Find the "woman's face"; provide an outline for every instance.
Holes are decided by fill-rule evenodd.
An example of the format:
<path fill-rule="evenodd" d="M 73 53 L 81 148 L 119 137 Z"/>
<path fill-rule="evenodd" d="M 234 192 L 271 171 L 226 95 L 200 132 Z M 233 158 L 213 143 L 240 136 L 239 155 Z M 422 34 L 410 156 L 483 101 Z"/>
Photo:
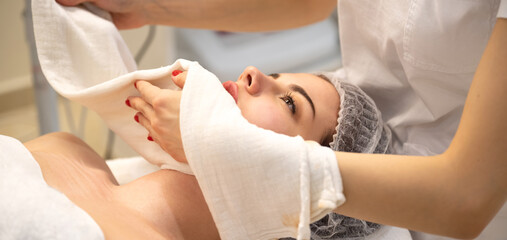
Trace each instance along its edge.
<path fill-rule="evenodd" d="M 315 75 L 302 73 L 289 73 L 266 75 L 254 67 L 247 67 L 235 83 L 231 82 L 224 83 L 224 87 L 231 93 L 243 115 L 249 122 L 263 128 L 291 136 L 299 135 L 306 140 L 321 142 L 325 136 L 332 134 L 337 123 L 338 109 L 340 104 L 339 96 L 334 86 L 327 81 Z"/>

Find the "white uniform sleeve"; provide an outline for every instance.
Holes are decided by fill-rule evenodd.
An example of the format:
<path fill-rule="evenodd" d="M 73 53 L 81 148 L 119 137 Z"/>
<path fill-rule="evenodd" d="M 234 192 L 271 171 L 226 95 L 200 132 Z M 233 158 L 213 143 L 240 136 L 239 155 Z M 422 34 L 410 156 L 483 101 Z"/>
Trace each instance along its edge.
<path fill-rule="evenodd" d="M 497 18 L 507 18 L 507 0 L 502 0 L 500 4 L 499 10 L 498 11 Z"/>

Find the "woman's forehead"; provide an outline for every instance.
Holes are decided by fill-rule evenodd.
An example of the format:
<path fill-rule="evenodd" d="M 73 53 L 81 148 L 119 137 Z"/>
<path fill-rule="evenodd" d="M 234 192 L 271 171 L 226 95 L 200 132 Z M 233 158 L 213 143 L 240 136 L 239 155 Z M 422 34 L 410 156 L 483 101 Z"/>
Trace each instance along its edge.
<path fill-rule="evenodd" d="M 316 91 L 318 92 L 323 91 L 333 95 L 338 93 L 336 89 L 332 83 L 328 80 L 313 74 L 305 73 L 282 73 L 280 74 L 271 74 L 276 76 L 282 80 L 294 83 L 299 85 L 304 88 L 307 92 L 310 91 Z"/>

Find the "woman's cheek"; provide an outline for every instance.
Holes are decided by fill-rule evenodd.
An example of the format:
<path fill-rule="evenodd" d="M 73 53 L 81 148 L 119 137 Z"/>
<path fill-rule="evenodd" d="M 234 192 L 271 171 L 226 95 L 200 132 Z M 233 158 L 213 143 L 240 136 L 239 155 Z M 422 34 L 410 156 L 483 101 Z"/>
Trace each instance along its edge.
<path fill-rule="evenodd" d="M 293 135 L 289 131 L 288 123 L 284 120 L 284 116 L 280 112 L 280 110 L 269 106 L 255 106 L 249 105 L 248 108 L 240 108 L 243 116 L 251 123 L 259 127 L 266 129 L 271 130 L 275 132 L 288 135 Z"/>

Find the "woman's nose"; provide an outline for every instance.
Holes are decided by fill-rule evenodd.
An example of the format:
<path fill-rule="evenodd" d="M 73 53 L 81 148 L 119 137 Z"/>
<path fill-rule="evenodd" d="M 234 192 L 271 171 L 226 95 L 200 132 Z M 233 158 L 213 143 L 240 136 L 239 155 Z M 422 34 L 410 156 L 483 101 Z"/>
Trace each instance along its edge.
<path fill-rule="evenodd" d="M 247 86 L 247 90 L 250 94 L 254 95 L 271 88 L 273 84 L 273 79 L 268 76 L 264 74 L 259 70 L 255 67 L 251 66 L 247 67 L 243 73 Z"/>

